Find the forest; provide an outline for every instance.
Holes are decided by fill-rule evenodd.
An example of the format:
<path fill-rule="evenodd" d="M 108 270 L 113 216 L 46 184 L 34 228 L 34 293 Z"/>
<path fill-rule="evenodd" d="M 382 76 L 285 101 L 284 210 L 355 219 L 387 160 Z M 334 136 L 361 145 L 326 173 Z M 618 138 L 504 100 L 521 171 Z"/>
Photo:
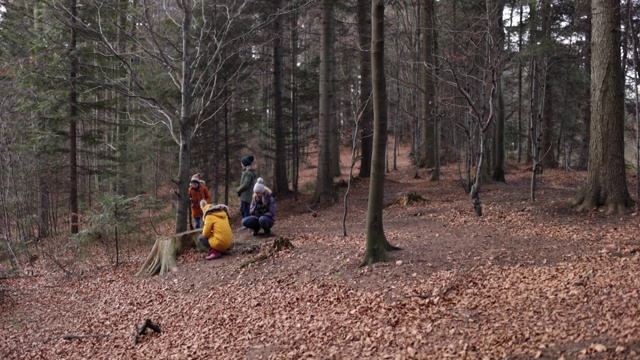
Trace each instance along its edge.
<path fill-rule="evenodd" d="M 640 353 L 640 281 L 631 275 L 640 270 L 638 202 L 640 195 L 639 1 L 635 0 L 270 0 L 0 0 L 0 335 L 7 340 L 0 347 L 1 358 L 343 358 L 637 358 Z M 209 262 L 190 235 L 195 234 L 188 191 L 194 173 L 208 185 L 212 204 L 228 204 L 235 245 L 219 259 Z M 240 202 L 236 194 L 244 156 L 254 155 L 257 170 L 273 193 L 279 208 L 273 238 L 254 237 L 240 228 Z"/>

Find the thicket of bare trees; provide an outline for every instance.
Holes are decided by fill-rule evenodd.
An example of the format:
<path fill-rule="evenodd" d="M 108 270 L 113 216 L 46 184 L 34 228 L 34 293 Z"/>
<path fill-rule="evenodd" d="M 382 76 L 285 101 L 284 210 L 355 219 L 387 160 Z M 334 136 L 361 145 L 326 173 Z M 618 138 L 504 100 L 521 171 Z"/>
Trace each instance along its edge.
<path fill-rule="evenodd" d="M 335 152 L 356 137 L 363 178 L 372 175 L 375 140 L 373 108 L 387 101 L 384 130 L 399 142 L 411 143 L 412 154 L 386 153 L 386 171 L 393 171 L 395 156 L 411 156 L 418 170 L 427 166 L 437 182 L 441 164 L 459 163 L 462 189 L 472 196 L 477 213 L 482 214 L 480 199 L 482 181 L 508 181 L 507 163 L 528 163 L 531 167 L 531 201 L 535 200 L 536 177 L 548 166 L 574 170 L 589 169 L 588 182 L 575 198 L 580 210 L 605 205 L 618 212 L 632 203 L 624 181 L 625 169 L 637 167 L 638 142 L 637 85 L 639 72 L 637 27 L 640 4 L 634 1 L 504 0 L 404 0 L 385 3 L 368 0 L 227 1 L 183 0 L 172 2 L 141 0 L 115 2 L 60 0 L 0 1 L 0 147 L 0 234 L 3 250 L 14 254 L 36 240 L 69 232 L 87 236 L 114 230 L 114 218 L 120 231 L 160 204 L 171 202 L 176 232 L 187 230 L 188 212 L 187 184 L 192 173 L 200 173 L 211 189 L 215 202 L 234 203 L 240 156 L 254 153 L 261 175 L 281 194 L 300 191 L 297 173 L 310 154 L 319 158 L 313 201 L 330 202 L 338 200 L 332 180 L 339 169 Z M 371 14 L 379 5 L 384 14 L 384 63 L 385 97 L 374 99 L 372 88 Z M 598 107 L 602 103 L 615 104 L 611 109 Z M 601 78 L 603 66 L 611 72 Z M 621 35 L 603 38 L 603 33 Z"/>

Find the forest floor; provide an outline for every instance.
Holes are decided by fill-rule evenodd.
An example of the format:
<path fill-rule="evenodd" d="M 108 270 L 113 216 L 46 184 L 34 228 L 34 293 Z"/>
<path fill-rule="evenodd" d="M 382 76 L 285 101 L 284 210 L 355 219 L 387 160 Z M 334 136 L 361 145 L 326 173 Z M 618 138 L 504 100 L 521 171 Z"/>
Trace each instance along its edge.
<path fill-rule="evenodd" d="M 640 219 L 635 208 L 620 216 L 598 211 L 577 214 L 568 203 L 586 174 L 549 169 L 540 175 L 535 202 L 529 202 L 530 172 L 523 165 L 508 168 L 507 183 L 484 184 L 480 195 L 485 216 L 476 217 L 470 200 L 461 187 L 457 164 L 445 165 L 440 182 L 430 182 L 428 172 L 422 169 L 416 179 L 405 149 L 398 158 L 398 170 L 389 172 L 385 181 L 384 231 L 389 242 L 403 249 L 391 253 L 392 261 L 359 268 L 364 251 L 368 180 L 357 180 L 350 190 L 346 223 L 347 237 L 343 236 L 344 194 L 347 187 L 339 187 L 340 201 L 308 210 L 309 197 L 279 199 L 275 237 L 258 239 L 234 224 L 236 246 L 219 260 L 206 261 L 203 254 L 191 250 L 178 258 L 178 271 L 163 277 L 134 277 L 152 245 L 149 241 L 122 254 L 124 261 L 116 269 L 97 245 L 87 258 L 54 261 L 54 256 L 39 256 L 19 274 L 0 281 L 0 359 L 196 359 L 208 357 L 223 359 L 363 359 L 367 358 L 420 359 L 640 359 Z M 294 247 L 243 267 L 280 236 L 291 241 Z M 135 336 L 135 330 L 147 318 L 160 326 L 163 332 Z M 300 182 L 314 179 L 315 168 L 309 165 Z M 404 201 L 410 192 L 424 198 L 408 203 Z M 636 178 L 629 177 L 628 186 L 634 192 Z M 43 252 L 55 252 L 57 244 L 50 244 Z M 346 150 L 341 163 L 350 163 Z M 349 169 L 343 168 L 345 180 Z"/>

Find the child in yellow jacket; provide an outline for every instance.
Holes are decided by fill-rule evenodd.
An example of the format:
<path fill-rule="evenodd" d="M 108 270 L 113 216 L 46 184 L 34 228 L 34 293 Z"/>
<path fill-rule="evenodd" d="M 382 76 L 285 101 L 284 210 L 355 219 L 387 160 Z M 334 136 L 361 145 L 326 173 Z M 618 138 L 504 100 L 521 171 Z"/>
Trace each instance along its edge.
<path fill-rule="evenodd" d="M 206 259 L 211 260 L 219 258 L 223 252 L 229 249 L 233 243 L 233 238 L 227 206 L 222 204 L 206 204 L 203 206 L 204 220 L 204 225 L 202 233 L 199 237 L 199 241 L 209 250 Z"/>

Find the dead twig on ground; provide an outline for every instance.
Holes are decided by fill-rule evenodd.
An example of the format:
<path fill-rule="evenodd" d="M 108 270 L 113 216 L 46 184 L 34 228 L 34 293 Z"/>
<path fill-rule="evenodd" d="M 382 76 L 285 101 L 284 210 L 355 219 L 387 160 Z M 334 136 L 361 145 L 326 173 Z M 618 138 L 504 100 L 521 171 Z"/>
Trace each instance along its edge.
<path fill-rule="evenodd" d="M 146 319 L 144 323 L 143 323 L 135 329 L 133 344 L 135 345 L 138 343 L 139 337 L 145 334 L 146 333 L 146 329 L 149 328 L 153 330 L 153 331 L 157 333 L 161 333 L 162 331 L 160 327 L 149 319 Z"/>
<path fill-rule="evenodd" d="M 88 338 L 99 338 L 108 337 L 111 335 L 107 334 L 97 334 L 81 335 L 65 334 L 67 335 L 62 335 L 61 338 L 65 340 L 81 339 Z"/>

